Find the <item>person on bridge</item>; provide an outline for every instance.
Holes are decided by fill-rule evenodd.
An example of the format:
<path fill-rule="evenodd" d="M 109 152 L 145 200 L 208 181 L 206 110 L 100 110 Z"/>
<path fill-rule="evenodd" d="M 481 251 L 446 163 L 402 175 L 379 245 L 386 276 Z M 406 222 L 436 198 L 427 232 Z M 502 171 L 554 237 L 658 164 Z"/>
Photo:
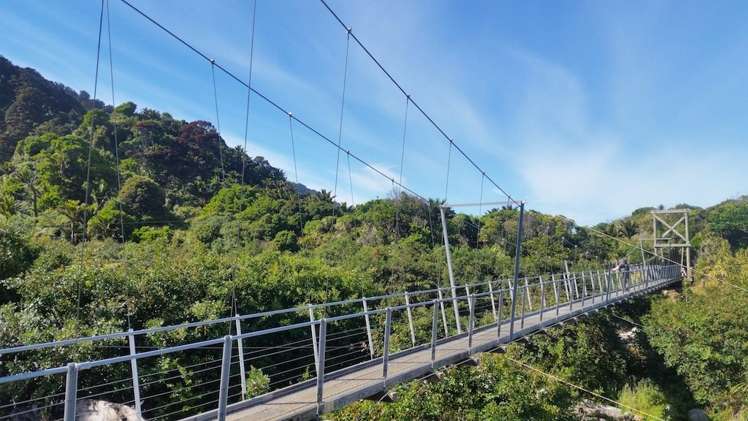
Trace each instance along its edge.
<path fill-rule="evenodd" d="M 614 272 L 621 272 L 623 277 L 623 286 L 624 290 L 627 290 L 629 285 L 629 266 L 628 262 L 626 258 L 623 258 L 618 261 L 616 265 L 612 270 Z"/>

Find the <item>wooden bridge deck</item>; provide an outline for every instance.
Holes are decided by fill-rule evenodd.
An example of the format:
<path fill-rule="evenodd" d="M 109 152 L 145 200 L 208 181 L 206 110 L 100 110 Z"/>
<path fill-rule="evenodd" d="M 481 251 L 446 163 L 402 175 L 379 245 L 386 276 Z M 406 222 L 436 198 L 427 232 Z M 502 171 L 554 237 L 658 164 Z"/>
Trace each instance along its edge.
<path fill-rule="evenodd" d="M 389 360 L 387 386 L 383 381 L 381 358 L 356 365 L 327 375 L 324 387 L 322 412 L 329 412 L 339 409 L 349 403 L 372 396 L 385 391 L 387 387 L 425 375 L 433 371 L 430 347 L 417 347 L 411 350 L 392 355 Z M 317 416 L 317 392 L 315 380 L 276 391 L 267 395 L 230 405 L 227 410 L 227 419 L 234 421 L 278 420 L 287 419 L 311 419 Z M 515 340 L 546 327 L 624 300 L 635 295 L 640 295 L 670 284 L 675 280 L 667 279 L 650 283 L 649 288 L 642 285 L 632 286 L 629 292 L 611 293 L 609 302 L 605 302 L 602 296 L 596 296 L 594 304 L 591 297 L 573 302 L 571 308 L 568 303 L 559 307 L 558 317 L 555 306 L 545 309 L 542 324 L 538 310 L 526 316 L 523 329 L 520 320 L 515 320 Z M 476 329 L 474 333 L 472 350 L 468 350 L 468 339 L 466 333 L 444 339 L 437 345 L 434 369 L 465 360 L 477 352 L 484 352 L 509 342 L 509 321 L 502 324 L 500 338 L 496 324 Z M 216 419 L 214 411 L 192 417 L 192 420 Z"/>

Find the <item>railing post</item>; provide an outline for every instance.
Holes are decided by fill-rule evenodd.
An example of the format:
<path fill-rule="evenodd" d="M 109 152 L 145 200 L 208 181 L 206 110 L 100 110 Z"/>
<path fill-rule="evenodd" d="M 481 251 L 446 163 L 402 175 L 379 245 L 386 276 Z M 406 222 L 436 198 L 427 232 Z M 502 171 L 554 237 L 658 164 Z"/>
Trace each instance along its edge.
<path fill-rule="evenodd" d="M 136 357 L 130 360 L 132 379 L 133 393 L 135 408 L 138 415 L 142 418 L 142 413 L 140 392 L 139 377 L 138 366 Z M 136 349 L 135 339 L 132 328 L 128 328 L 128 340 L 130 356 L 135 356 L 137 352 Z"/>
<path fill-rule="evenodd" d="M 512 291 L 511 298 L 512 296 L 510 324 L 510 341 L 514 339 L 514 324 L 516 308 L 516 292 L 519 281 L 520 268 L 521 248 L 523 231 L 524 215 L 524 202 L 520 202 L 520 212 L 519 217 L 515 251 L 514 271 Z"/>
<path fill-rule="evenodd" d="M 610 303 L 611 290 L 613 285 L 612 276 L 611 272 L 609 270 L 605 272 L 605 273 L 607 281 L 606 282 L 607 287 L 606 290 L 607 300 L 605 302 Z"/>
<path fill-rule="evenodd" d="M 566 281 L 568 290 L 567 295 L 568 300 L 569 298 L 569 313 L 571 313 L 573 309 L 574 293 L 571 286 L 571 276 L 569 272 L 568 271 L 568 265 L 565 261 L 566 269 Z"/>
<path fill-rule="evenodd" d="M 511 279 L 507 279 L 508 289 L 508 293 L 510 300 L 510 304 L 513 304 L 514 301 L 514 297 L 512 296 L 512 292 L 514 289 L 513 283 L 512 283 Z"/>
<path fill-rule="evenodd" d="M 406 312 L 408 320 L 409 327 L 412 345 L 415 346 L 416 344 L 416 340 L 413 319 L 412 314 L 412 310 L 410 306 L 410 293 L 406 291 L 405 294 Z"/>
<path fill-rule="evenodd" d="M 572 274 L 572 280 L 574 288 L 574 294 L 576 298 L 574 299 L 579 299 L 579 292 L 577 280 L 577 274 L 576 272 Z"/>
<path fill-rule="evenodd" d="M 318 371 L 317 380 L 317 415 L 321 415 L 323 411 L 323 405 L 324 403 L 323 398 L 325 375 L 325 362 L 326 346 L 327 324 L 327 320 L 324 318 L 320 320 L 320 334 L 319 357 L 319 361 L 317 364 L 317 373 Z"/>
<path fill-rule="evenodd" d="M 591 285 L 591 290 L 592 292 L 591 295 L 593 305 L 595 302 L 596 294 L 595 283 L 595 279 L 594 274 L 591 269 L 589 272 L 589 274 Z"/>
<path fill-rule="evenodd" d="M 474 332 L 475 322 L 474 305 L 474 301 L 475 297 L 472 295 L 468 295 L 469 311 L 468 334 L 468 350 L 469 354 L 472 354 L 473 332 Z"/>
<path fill-rule="evenodd" d="M 446 315 L 443 295 L 441 287 L 437 287 L 439 303 L 441 313 L 443 328 L 444 329 L 445 337 L 449 337 L 448 325 Z"/>
<path fill-rule="evenodd" d="M 553 285 L 555 301 L 555 308 L 556 316 L 558 319 L 560 307 L 560 300 L 557 283 L 555 276 L 552 272 L 551 277 L 551 278 Z"/>
<path fill-rule="evenodd" d="M 503 296 L 503 290 L 501 287 L 499 290 L 499 295 L 498 299 L 499 303 L 497 314 L 497 339 L 501 337 L 502 314 Z"/>
<path fill-rule="evenodd" d="M 527 290 L 526 288 L 523 292 L 522 302 L 520 322 L 520 328 L 522 329 L 524 328 L 525 316 L 526 300 Z"/>
<path fill-rule="evenodd" d="M 315 321 L 314 310 L 312 304 L 308 304 L 308 309 L 310 325 L 311 334 L 313 350 L 313 355 L 315 364 L 315 368 L 319 366 L 318 344 L 315 324 L 314 321 Z M 319 375 L 319 373 L 316 374 Z"/>
<path fill-rule="evenodd" d="M 443 238 L 447 263 L 450 286 L 452 297 L 453 306 L 457 331 L 458 334 L 462 333 L 460 322 L 457 298 L 456 287 L 452 266 L 451 254 L 448 236 L 447 222 L 444 207 L 439 206 L 443 232 Z"/>
<path fill-rule="evenodd" d="M 392 309 L 389 307 L 386 308 L 386 313 L 385 328 L 383 344 L 383 382 L 385 389 L 387 386 L 388 367 L 389 357 L 389 346 L 391 330 L 392 316 Z"/>
<path fill-rule="evenodd" d="M 495 322 L 497 319 L 497 315 L 495 301 L 494 296 L 494 292 L 491 279 L 488 282 L 490 300 L 491 302 L 491 306 L 493 315 Z"/>
<path fill-rule="evenodd" d="M 467 283 L 464 288 L 465 288 L 466 296 L 468 296 L 468 298 L 471 294 L 470 291 L 469 286 Z M 472 311 L 472 305 L 470 300 L 468 300 L 468 303 L 469 311 Z"/>
<path fill-rule="evenodd" d="M 64 409 L 64 421 L 76 421 L 76 416 L 77 391 L 78 383 L 78 374 L 79 368 L 77 363 L 69 363 L 67 366 L 65 394 Z"/>
<path fill-rule="evenodd" d="M 582 307 L 586 306 L 585 305 L 586 297 L 587 293 L 586 280 L 584 274 L 584 272 L 581 272 L 582 290 Z"/>
<path fill-rule="evenodd" d="M 232 348 L 232 340 L 230 335 L 226 335 L 224 338 L 220 384 L 219 391 L 218 412 L 217 417 L 218 421 L 225 421 L 228 398 L 228 394 L 230 377 L 230 371 Z"/>
<path fill-rule="evenodd" d="M 531 295 L 529 287 L 528 278 L 526 277 L 525 276 L 524 280 L 526 295 L 527 304 L 530 311 L 534 310 L 533 309 Z"/>
<path fill-rule="evenodd" d="M 540 313 L 539 317 L 541 324 L 542 325 L 544 309 L 545 309 L 545 304 L 544 283 L 542 277 L 543 276 L 539 276 L 540 290 Z"/>
<path fill-rule="evenodd" d="M 573 292 L 571 289 L 571 274 L 569 270 L 568 261 L 564 260 L 565 278 L 565 284 L 567 295 L 567 299 L 568 297 L 570 301 L 572 300 L 571 296 Z"/>
<path fill-rule="evenodd" d="M 247 395 L 246 374 L 244 357 L 243 346 L 243 339 L 241 338 L 242 332 L 240 315 L 237 313 L 235 317 L 235 325 L 236 329 L 238 350 L 239 364 L 241 385 L 241 389 L 242 399 L 247 399 Z"/>
<path fill-rule="evenodd" d="M 368 306 L 366 297 L 362 297 L 362 302 L 364 313 L 365 322 L 367 334 L 368 343 L 370 352 L 371 359 L 375 358 L 374 357 L 374 353 L 373 340 L 371 328 L 370 319 L 368 312 Z"/>
<path fill-rule="evenodd" d="M 616 274 L 616 279 L 618 282 L 618 287 L 617 291 L 622 293 L 623 289 L 623 287 L 620 274 L 620 270 L 619 270 L 615 272 Z"/>
<path fill-rule="evenodd" d="M 432 316 L 431 339 L 431 364 L 432 370 L 434 369 L 436 353 L 437 331 L 438 320 L 437 299 L 432 302 Z"/>

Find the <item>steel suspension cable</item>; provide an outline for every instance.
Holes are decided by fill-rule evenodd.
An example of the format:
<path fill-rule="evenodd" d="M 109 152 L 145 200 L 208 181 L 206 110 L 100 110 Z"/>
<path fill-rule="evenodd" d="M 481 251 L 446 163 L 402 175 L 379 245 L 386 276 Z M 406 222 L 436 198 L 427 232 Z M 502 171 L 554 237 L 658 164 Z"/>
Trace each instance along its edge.
<path fill-rule="evenodd" d="M 644 415 L 650 418 L 663 421 L 665 421 L 659 417 L 609 398 L 578 385 L 570 382 L 557 376 L 534 367 L 528 364 L 505 355 L 504 358 L 531 371 L 541 374 L 555 381 L 576 389 L 618 406 Z"/>
<path fill-rule="evenodd" d="M 350 154 L 347 150 L 346 152 L 346 156 L 348 169 L 349 182 L 350 190 L 351 202 L 351 206 L 353 206 L 355 202 L 354 201 L 354 190 L 352 178 L 352 169 L 350 159 Z"/>
<path fill-rule="evenodd" d="M 347 79 L 349 59 L 350 39 L 351 29 L 347 28 L 346 45 L 346 50 L 343 79 L 340 111 L 339 115 L 337 151 L 335 181 L 333 194 L 337 197 L 337 192 L 339 171 L 340 155 L 342 143 L 342 134 L 344 111 Z"/>
<path fill-rule="evenodd" d="M 295 188 L 298 188 L 299 183 L 296 154 L 293 127 L 293 117 L 291 113 L 288 113 L 289 121 L 289 129 L 292 157 L 294 169 Z M 296 196 L 297 208 L 297 212 L 299 216 L 299 230 L 300 236 L 303 232 L 303 221 L 301 215 L 301 198 L 299 193 L 297 191 Z"/>
<path fill-rule="evenodd" d="M 410 100 L 408 96 L 405 96 L 406 101 L 404 115 L 403 125 L 402 140 L 401 155 L 399 173 L 399 184 L 402 184 L 402 181 L 404 169 L 405 147 L 406 143 L 407 123 L 409 104 Z M 402 190 L 397 192 L 396 213 L 396 232 L 399 237 L 399 222 L 400 202 Z"/>
<path fill-rule="evenodd" d="M 250 40 L 250 55 L 249 70 L 247 91 L 247 95 L 245 117 L 244 144 L 244 152 L 242 156 L 241 184 L 244 184 L 245 180 L 245 174 L 247 153 L 248 131 L 249 126 L 250 104 L 251 95 L 252 91 L 251 87 L 252 83 L 253 63 L 253 56 L 255 32 L 256 20 L 256 12 L 257 0 L 253 0 L 252 17 L 252 24 Z"/>
<path fill-rule="evenodd" d="M 215 110 L 216 118 L 215 116 L 218 148 L 221 168 L 221 182 L 225 181 L 225 171 L 223 157 L 223 152 L 221 134 L 219 111 L 219 107 L 217 91 L 215 73 L 215 61 L 211 59 L 211 77 L 212 81 L 214 98 Z"/>
<path fill-rule="evenodd" d="M 211 63 L 219 70 L 238 83 L 250 89 L 252 93 L 265 101 L 274 108 L 285 114 L 289 114 L 288 110 L 259 91 L 240 78 L 217 62 L 161 24 L 153 18 L 135 6 L 127 0 L 119 0 L 125 5 L 163 31 L 183 45 L 205 60 Z M 349 150 L 337 145 L 337 143 L 303 120 L 293 115 L 292 119 L 301 126 L 310 131 L 320 139 L 333 147 L 337 148 L 341 151 L 348 153 L 353 159 L 376 174 L 388 180 L 394 180 L 394 178 L 375 166 Z M 425 197 L 403 183 L 400 187 L 411 195 L 416 197 L 425 202 L 429 202 Z"/>
<path fill-rule="evenodd" d="M 111 88 L 112 107 L 112 119 L 114 143 L 115 159 L 117 182 L 117 189 L 118 195 L 121 190 L 121 176 L 119 155 L 118 146 L 118 128 L 114 116 L 116 104 L 115 95 L 113 69 L 113 57 L 111 35 L 111 26 L 109 0 L 106 0 L 106 12 L 107 28 L 109 59 L 109 64 Z M 118 209 L 119 211 L 120 233 L 120 241 L 125 242 L 125 235 L 123 217 L 123 209 L 121 200 L 117 200 Z M 128 326 L 129 324 L 129 313 L 128 315 Z"/>
<path fill-rule="evenodd" d="M 87 239 L 88 205 L 90 194 L 90 170 L 92 154 L 92 150 L 94 146 L 95 122 L 95 114 L 91 114 L 90 128 L 89 126 L 90 136 L 89 145 L 87 157 L 86 184 L 84 208 L 84 216 L 82 237 L 85 242 Z M 94 84 L 93 95 L 93 103 L 95 108 L 98 90 L 99 66 L 100 62 L 101 42 L 103 22 L 104 12 L 104 0 L 101 0 L 101 7 L 99 19 L 97 47 Z"/>
<path fill-rule="evenodd" d="M 448 200 L 448 195 L 449 181 L 450 173 L 451 159 L 453 143 L 450 139 L 449 145 L 448 158 L 446 169 L 445 193 L 444 197 L 444 201 L 447 202 Z"/>
<path fill-rule="evenodd" d="M 388 78 L 404 95 L 409 95 L 402 86 L 371 52 L 355 34 L 351 31 L 350 36 Z M 435 121 L 416 101 L 411 98 L 411 102 L 416 108 L 447 141 L 452 145 L 453 141 L 439 125 Z M 490 176 L 486 175 L 486 179 L 498 189 L 509 200 L 518 206 L 521 205 L 519 201 L 514 199 L 509 193 L 493 180 Z M 479 172 L 486 173 L 470 156 L 469 157 L 459 145 L 454 144 L 454 146 L 461 155 Z M 341 26 L 346 29 L 349 28 L 332 8 L 328 4 L 325 0 L 319 0 Z"/>

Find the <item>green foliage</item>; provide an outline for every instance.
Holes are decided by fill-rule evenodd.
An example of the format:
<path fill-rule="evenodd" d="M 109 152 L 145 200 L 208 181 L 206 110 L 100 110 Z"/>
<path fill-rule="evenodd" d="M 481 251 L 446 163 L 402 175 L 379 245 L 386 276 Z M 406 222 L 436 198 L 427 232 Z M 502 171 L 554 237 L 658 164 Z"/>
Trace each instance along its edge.
<path fill-rule="evenodd" d="M 164 203 L 165 198 L 164 193 L 160 186 L 152 180 L 146 177 L 138 176 L 133 176 L 125 181 L 118 196 L 118 200 L 122 203 L 124 210 L 127 214 L 150 218 L 163 218 L 165 214 Z"/>
<path fill-rule="evenodd" d="M 388 420 L 417 419 L 433 420 L 444 419 L 479 420 L 573 420 L 570 409 L 573 402 L 566 390 L 518 367 L 500 356 L 485 353 L 477 367 L 460 367 L 447 369 L 438 382 L 416 381 L 396 388 L 397 402 L 387 404 L 364 401 L 353 404 L 331 415 L 331 419 L 350 420 L 367 420 L 371 419 Z"/>
<path fill-rule="evenodd" d="M 646 420 L 656 420 L 669 419 L 669 407 L 665 396 L 661 390 L 654 384 L 651 381 L 645 380 L 636 384 L 635 387 L 628 386 L 623 389 L 618 399 L 621 404 L 625 405 L 624 412 L 639 419 Z M 629 409 L 634 408 L 635 410 Z"/>
<path fill-rule="evenodd" d="M 269 391 L 270 389 L 270 378 L 259 369 L 252 366 L 247 373 L 246 377 L 247 393 L 247 398 L 258 396 Z"/>
<path fill-rule="evenodd" d="M 628 347 L 619 339 L 616 324 L 610 322 L 608 315 L 597 314 L 574 325 L 564 325 L 550 330 L 547 335 L 538 336 L 528 343 L 518 344 L 509 350 L 509 355 L 518 358 L 523 358 L 529 363 L 546 371 L 551 371 L 572 382 L 586 388 L 608 396 L 615 395 L 628 379 L 628 373 L 633 370 L 635 363 Z"/>
<path fill-rule="evenodd" d="M 748 249 L 731 253 L 725 239 L 709 238 L 702 244 L 702 256 L 696 268 L 698 277 L 696 286 L 679 298 L 658 300 L 653 306 L 651 313 L 644 319 L 647 333 L 654 347 L 662 354 L 667 365 L 675 368 L 683 377 L 698 401 L 711 407 L 713 411 L 729 410 L 736 413 L 748 407 L 748 401 L 741 399 L 735 401 L 733 391 L 736 386 L 744 382 L 748 371 L 748 319 L 744 310 L 748 307 L 748 295 L 733 287 L 728 283 L 744 289 L 748 288 Z"/>
<path fill-rule="evenodd" d="M 748 198 L 744 198 L 737 200 L 724 202 L 707 214 L 707 221 L 709 229 L 721 237 L 726 239 L 734 249 L 743 248 L 748 247 Z"/>

